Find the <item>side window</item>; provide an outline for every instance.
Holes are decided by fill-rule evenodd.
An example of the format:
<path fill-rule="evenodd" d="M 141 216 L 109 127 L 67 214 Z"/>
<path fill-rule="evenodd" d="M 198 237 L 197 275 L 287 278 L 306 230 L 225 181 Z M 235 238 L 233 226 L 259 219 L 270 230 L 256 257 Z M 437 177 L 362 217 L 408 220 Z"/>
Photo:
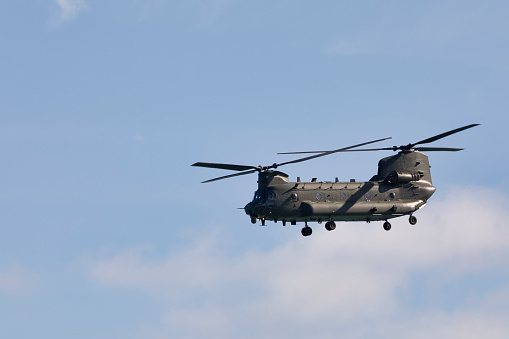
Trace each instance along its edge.
<path fill-rule="evenodd" d="M 291 193 L 290 200 L 294 202 L 298 201 L 298 195 L 295 193 L 293 193 L 292 195 Z"/>

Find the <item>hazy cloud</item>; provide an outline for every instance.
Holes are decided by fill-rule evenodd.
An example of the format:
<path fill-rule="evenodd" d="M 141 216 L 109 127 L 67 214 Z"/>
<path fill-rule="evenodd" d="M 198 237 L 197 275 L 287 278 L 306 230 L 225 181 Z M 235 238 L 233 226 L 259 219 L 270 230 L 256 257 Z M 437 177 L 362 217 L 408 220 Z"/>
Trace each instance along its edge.
<path fill-rule="evenodd" d="M 0 293 L 11 294 L 17 294 L 25 292 L 31 289 L 34 280 L 33 277 L 30 277 L 25 273 L 19 270 L 4 270 L 0 272 Z"/>
<path fill-rule="evenodd" d="M 379 223 L 365 224 L 355 223 L 339 224 L 337 231 L 329 232 L 317 227 L 312 237 L 304 238 L 294 228 L 295 238 L 268 251 L 247 251 L 235 256 L 225 254 L 213 235 L 200 238 L 193 244 L 160 260 L 150 259 L 151 250 L 138 248 L 120 253 L 111 258 L 87 261 L 90 278 L 99 285 L 145 292 L 166 305 L 166 313 L 161 316 L 159 335 L 198 337 L 211 334 L 229 337 L 310 337 L 385 337 L 398 332 L 400 337 L 451 337 L 476 338 L 484 334 L 494 338 L 508 337 L 509 329 L 506 319 L 509 315 L 509 284 L 500 278 L 509 263 L 509 229 L 500 221 L 508 220 L 509 214 L 506 210 L 507 199 L 492 191 L 480 189 L 456 189 L 444 200 L 437 199 L 418 214 L 419 224 L 411 227 L 406 220 L 394 221 L 392 232 L 385 232 Z M 494 271 L 499 275 L 497 283 L 487 283 Z"/>
<path fill-rule="evenodd" d="M 196 7 L 199 11 L 201 17 L 200 19 L 200 23 L 198 27 L 202 28 L 208 26 L 212 24 L 222 15 L 223 15 L 227 8 L 232 2 L 234 0 L 186 0 L 189 4 Z"/>
<path fill-rule="evenodd" d="M 66 21 L 71 20 L 80 12 L 84 11 L 87 7 L 86 1 L 84 0 L 56 0 L 58 5 L 59 6 L 61 11 L 60 13 L 60 17 L 61 19 Z"/>
<path fill-rule="evenodd" d="M 432 58 L 454 63 L 479 64 L 486 66 L 507 67 L 507 51 L 501 43 L 508 32 L 505 23 L 509 7 L 504 3 L 496 1 L 489 5 L 472 2 L 463 2 L 451 1 L 436 3 L 433 7 L 426 3 L 416 9 L 414 6 L 401 6 L 395 11 L 393 7 L 388 7 L 384 5 L 374 6 L 369 13 L 359 19 L 362 24 L 351 25 L 342 29 L 330 46 L 330 52 L 344 56 L 359 55 L 379 55 L 403 57 Z"/>

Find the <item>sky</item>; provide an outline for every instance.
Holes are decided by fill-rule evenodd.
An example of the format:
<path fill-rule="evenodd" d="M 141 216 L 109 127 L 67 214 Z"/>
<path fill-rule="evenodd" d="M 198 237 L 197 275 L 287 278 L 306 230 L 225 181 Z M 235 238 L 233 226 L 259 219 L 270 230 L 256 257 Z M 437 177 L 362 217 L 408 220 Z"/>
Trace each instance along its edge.
<path fill-rule="evenodd" d="M 0 1 L 0 155 L 0 327 L 2 336 L 12 338 L 341 338 L 507 338 L 509 334 L 509 192 L 507 139 L 509 67 L 509 4 L 502 1 L 378 1 L 102 0 L 8 1 Z M 313 223 L 313 236 L 301 237 L 300 226 L 252 225 L 241 208 L 250 201 L 257 186 L 255 174 L 206 184 L 200 182 L 229 172 L 189 166 L 198 161 L 262 166 L 293 159 L 277 152 L 335 149 L 391 136 L 378 147 L 408 144 L 473 122 L 481 125 L 435 142 L 433 146 L 466 148 L 459 153 L 429 152 L 435 194 L 417 214 L 418 225 L 410 226 L 406 217 L 393 219 L 391 232 L 384 231 L 381 223 L 340 223 L 333 233 Z M 279 168 L 293 179 L 368 180 L 376 172 L 378 159 L 393 154 L 360 152 L 334 155 Z"/>

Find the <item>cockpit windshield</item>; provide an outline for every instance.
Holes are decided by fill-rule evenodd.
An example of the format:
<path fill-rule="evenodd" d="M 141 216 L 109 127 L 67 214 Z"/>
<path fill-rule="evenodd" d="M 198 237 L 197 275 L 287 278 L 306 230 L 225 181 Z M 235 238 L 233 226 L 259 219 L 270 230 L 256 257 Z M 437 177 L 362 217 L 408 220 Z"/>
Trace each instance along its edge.
<path fill-rule="evenodd" d="M 261 198 L 259 192 L 260 191 L 255 191 L 254 194 L 253 200 L 259 200 Z"/>

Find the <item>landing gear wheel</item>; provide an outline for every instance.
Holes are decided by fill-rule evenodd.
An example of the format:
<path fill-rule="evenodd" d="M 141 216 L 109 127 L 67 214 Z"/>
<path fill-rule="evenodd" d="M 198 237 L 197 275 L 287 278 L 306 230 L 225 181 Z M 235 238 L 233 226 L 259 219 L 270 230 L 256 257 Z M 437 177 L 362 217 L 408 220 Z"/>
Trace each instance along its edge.
<path fill-rule="evenodd" d="M 312 234 L 312 230 L 309 226 L 305 226 L 301 231 L 302 235 L 305 236 L 310 236 Z"/>
<path fill-rule="evenodd" d="M 383 228 L 387 231 L 391 230 L 391 225 L 387 220 L 385 223 L 384 221 Z"/>
<path fill-rule="evenodd" d="M 409 222 L 411 225 L 415 225 L 417 222 L 417 218 L 415 216 L 411 215 L 409 218 Z"/>
<path fill-rule="evenodd" d="M 256 224 L 257 220 L 257 218 L 255 217 L 251 217 L 251 222 L 252 224 Z"/>
<path fill-rule="evenodd" d="M 326 222 L 325 226 L 326 230 L 331 231 L 336 229 L 336 225 L 335 222 L 331 221 L 327 222 Z"/>

